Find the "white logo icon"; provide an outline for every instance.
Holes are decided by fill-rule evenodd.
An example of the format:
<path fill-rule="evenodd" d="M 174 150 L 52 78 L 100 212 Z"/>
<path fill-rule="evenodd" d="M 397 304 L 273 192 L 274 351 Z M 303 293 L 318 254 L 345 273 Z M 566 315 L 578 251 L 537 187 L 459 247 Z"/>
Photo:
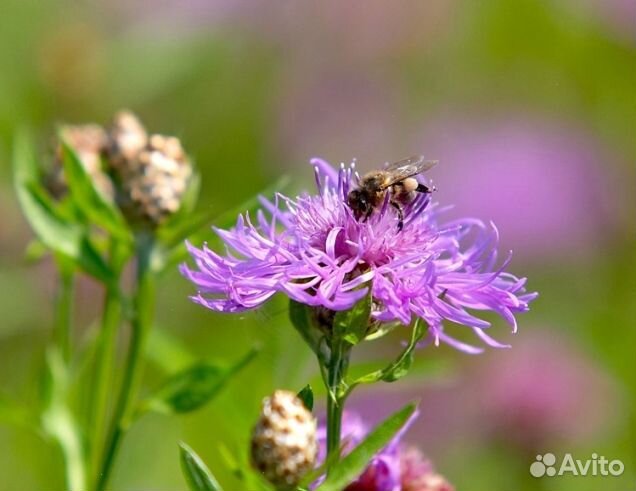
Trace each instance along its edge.
<path fill-rule="evenodd" d="M 584 460 L 574 459 L 570 453 L 565 454 L 559 466 L 557 466 L 557 457 L 552 453 L 544 453 L 546 454 L 536 456 L 536 460 L 530 465 L 529 472 L 535 478 L 559 476 L 566 474 L 570 474 L 576 476 L 584 476 L 588 475 L 597 476 L 620 476 L 624 471 L 624 466 L 623 462 L 617 459 L 611 461 L 601 455 L 600 457 L 595 453 L 592 454 L 591 459 Z"/>
<path fill-rule="evenodd" d="M 556 462 L 556 456 L 551 453 L 547 453 L 543 455 L 537 455 L 535 462 L 531 464 L 530 469 L 530 474 L 534 477 L 538 478 L 546 475 L 551 477 L 556 475 L 556 470 L 554 466 Z"/>

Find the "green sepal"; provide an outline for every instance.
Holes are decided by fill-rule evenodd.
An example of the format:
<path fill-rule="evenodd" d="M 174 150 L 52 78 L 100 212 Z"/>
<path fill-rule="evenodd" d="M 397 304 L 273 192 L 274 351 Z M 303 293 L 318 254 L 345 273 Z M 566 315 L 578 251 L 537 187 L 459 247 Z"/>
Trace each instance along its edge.
<path fill-rule="evenodd" d="M 351 345 L 355 345 L 362 341 L 365 337 L 369 327 L 372 303 L 370 291 L 367 295 L 359 301 L 350 309 L 336 312 L 333 324 L 333 332 L 334 338 L 343 340 Z"/>
<path fill-rule="evenodd" d="M 314 396 L 313 391 L 311 385 L 307 384 L 304 388 L 299 391 L 297 395 L 302 401 L 305 407 L 310 411 L 312 411 L 314 406 Z"/>

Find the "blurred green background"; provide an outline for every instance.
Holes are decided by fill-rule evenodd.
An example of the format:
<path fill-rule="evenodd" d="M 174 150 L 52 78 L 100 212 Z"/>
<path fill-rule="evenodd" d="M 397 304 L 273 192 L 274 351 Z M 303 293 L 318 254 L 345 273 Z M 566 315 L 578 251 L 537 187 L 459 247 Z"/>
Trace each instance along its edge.
<path fill-rule="evenodd" d="M 473 215 L 499 224 L 502 253 L 514 248 L 513 273 L 529 276 L 529 288 L 541 292 L 530 313 L 520 317 L 520 332 L 511 337 L 502 322 L 495 323 L 495 337 L 511 342 L 514 348 L 473 357 L 443 347 L 420 350 L 413 374 L 398 383 L 361 389 L 351 402 L 374 424 L 411 398 L 421 398 L 422 415 L 408 439 L 423 449 L 458 489 L 628 490 L 636 487 L 635 353 L 636 335 L 636 3 L 632 0 L 435 0 L 424 2 L 350 1 L 296 2 L 173 0 L 92 2 L 3 0 L 0 17 L 0 381 L 1 393 L 29 406 L 36 396 L 45 343 L 50 339 L 55 278 L 51 263 L 27 264 L 23 251 L 32 235 L 19 210 L 10 183 L 10 147 L 15 129 L 25 123 L 36 130 L 46 156 L 56 123 L 106 122 L 123 106 L 136 111 L 151 131 L 179 135 L 203 175 L 201 207 L 222 212 L 239 204 L 285 173 L 293 177 L 293 191 L 313 186 L 309 157 L 321 156 L 337 163 L 357 158 L 362 170 L 420 152 L 442 163 L 430 176 L 438 186 L 437 201 L 458 205 L 450 214 Z M 216 315 L 189 302 L 191 287 L 175 270 L 161 281 L 157 325 L 162 335 L 152 343 L 145 388 L 151 388 L 190 355 L 231 362 L 256 343 L 264 347 L 260 355 L 215 401 L 196 413 L 178 418 L 148 415 L 128 434 L 113 477 L 112 490 L 185 490 L 178 466 L 177 441 L 188 441 L 232 491 L 241 487 L 225 470 L 218 444 L 242 454 L 262 398 L 276 388 L 300 389 L 309 379 L 317 381 L 315 363 L 287 321 L 284 299 L 276 299 L 264 311 L 238 316 Z M 29 431 L 2 424 L 0 430 L 0 490 L 62 490 L 61 458 L 55 446 Z M 621 477 L 561 477 L 533 479 L 527 470 L 539 452 L 589 459 L 593 452 L 625 463 Z M 77 329 L 89 328 L 99 314 L 101 291 L 87 279 L 79 290 Z M 360 359 L 376 360 L 400 349 L 400 333 L 361 352 Z"/>

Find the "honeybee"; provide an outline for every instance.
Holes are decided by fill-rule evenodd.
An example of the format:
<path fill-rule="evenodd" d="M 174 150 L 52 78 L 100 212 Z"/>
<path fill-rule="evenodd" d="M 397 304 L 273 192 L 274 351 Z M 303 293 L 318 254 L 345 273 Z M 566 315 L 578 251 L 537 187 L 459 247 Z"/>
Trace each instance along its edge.
<path fill-rule="evenodd" d="M 382 206 L 387 193 L 390 193 L 390 203 L 396 210 L 398 214 L 398 232 L 402 230 L 404 218 L 403 206 L 413 201 L 418 193 L 430 193 L 431 189 L 418 181 L 414 176 L 424 172 L 435 166 L 439 162 L 430 160 L 426 160 L 421 156 L 414 156 L 388 165 L 385 169 L 368 172 L 360 179 L 358 187 L 350 191 L 347 197 L 348 204 L 357 219 L 363 217 L 363 221 L 367 220 L 375 210 Z"/>

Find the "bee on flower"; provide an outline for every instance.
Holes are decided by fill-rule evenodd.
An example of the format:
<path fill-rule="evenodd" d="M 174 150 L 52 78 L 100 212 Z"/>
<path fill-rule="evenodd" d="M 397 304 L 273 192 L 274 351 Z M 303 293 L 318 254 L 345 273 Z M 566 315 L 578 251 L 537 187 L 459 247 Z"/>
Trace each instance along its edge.
<path fill-rule="evenodd" d="M 447 332 L 444 322 L 468 327 L 482 343 L 494 347 L 506 347 L 486 332 L 491 324 L 479 316 L 478 312 L 491 311 L 497 313 L 509 323 L 513 331 L 517 330 L 516 314 L 527 311 L 536 294 L 525 292 L 525 280 L 505 271 L 510 261 L 510 255 L 498 265 L 498 233 L 495 226 L 473 218 L 467 218 L 444 223 L 442 219 L 444 208 L 431 202 L 431 193 L 423 192 L 403 204 L 400 211 L 390 204 L 393 193 L 385 193 L 384 201 L 363 217 L 351 204 L 352 191 L 359 189 L 354 164 L 335 169 L 322 159 L 313 159 L 317 192 L 291 198 L 278 193 L 272 201 L 261 197 L 262 209 L 253 216 L 241 214 L 232 230 L 214 229 L 227 246 L 227 254 L 219 254 L 206 247 L 188 246 L 196 267 L 181 265 L 181 272 L 196 286 L 198 293 L 191 298 L 207 308 L 222 312 L 239 312 L 260 307 L 277 292 L 320 313 L 321 319 L 334 319 L 332 313 L 350 309 L 368 294 L 372 300 L 371 323 L 392 323 L 411 324 L 414 318 L 421 318 L 428 326 L 427 342 L 448 344 L 467 353 L 480 353 L 483 348 L 456 339 Z"/>

